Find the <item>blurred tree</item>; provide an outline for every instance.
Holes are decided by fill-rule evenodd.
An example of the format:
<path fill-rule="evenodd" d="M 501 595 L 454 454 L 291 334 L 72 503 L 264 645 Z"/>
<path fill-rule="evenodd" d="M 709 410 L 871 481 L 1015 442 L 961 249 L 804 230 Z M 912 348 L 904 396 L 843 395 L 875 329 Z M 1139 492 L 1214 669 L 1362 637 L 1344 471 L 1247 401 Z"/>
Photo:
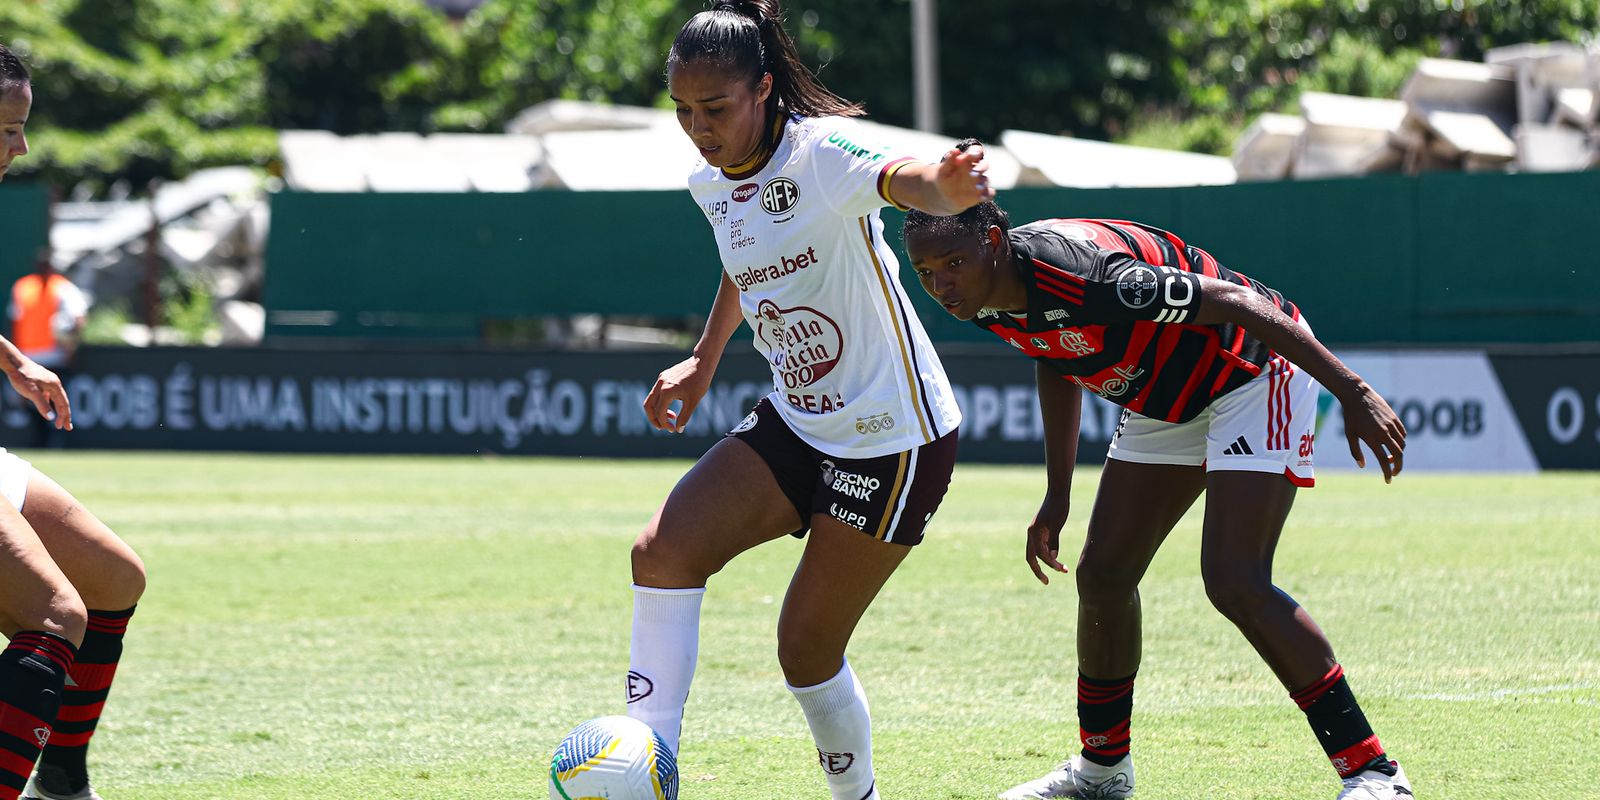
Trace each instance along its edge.
<path fill-rule="evenodd" d="M 1330 4 L 1320 0 L 1195 0 L 1181 11 L 1169 14 L 1159 27 L 1171 44 L 1172 58 L 1165 67 L 1174 85 L 1182 88 L 1175 102 L 1159 109 L 1178 119 L 1212 116 L 1227 120 L 1236 128 L 1263 111 L 1292 110 L 1301 90 L 1312 89 L 1369 96 L 1396 97 L 1419 58 L 1430 56 L 1478 61 L 1493 47 L 1526 42 L 1555 41 L 1591 42 L 1600 28 L 1600 4 L 1590 0 L 1355 0 Z"/>
<path fill-rule="evenodd" d="M 1102 137 L 1120 131 L 1131 114 L 1151 99 L 1170 100 L 1178 88 L 1162 65 L 1171 61 L 1171 45 L 1160 33 L 1160 25 L 1180 7 L 1176 0 L 1061 0 L 1044 4 L 1030 0 L 993 0 L 980 4 L 942 0 L 938 5 L 942 129 L 951 135 L 991 139 L 1006 128 Z M 790 0 L 790 28 L 814 63 L 826 64 L 820 75 L 831 88 L 848 98 L 865 102 L 874 119 L 896 125 L 913 124 L 911 0 Z"/>
<path fill-rule="evenodd" d="M 462 91 L 455 65 L 461 50 L 443 15 L 415 0 L 275 0 L 271 2 L 244 2 L 239 5 L 247 27 L 260 33 L 252 45 L 252 56 L 261 65 L 264 88 L 263 123 L 278 129 L 310 128 L 343 134 L 387 130 L 428 130 L 433 109 L 443 100 Z"/>
<path fill-rule="evenodd" d="M 434 121 L 442 128 L 469 130 L 499 130 L 522 109 L 549 99 L 575 99 L 638 105 L 659 104 L 664 93 L 663 62 L 671 41 L 684 21 L 704 6 L 694 0 L 490 0 L 467 15 L 460 31 L 462 50 L 457 68 L 463 87 L 456 101 L 436 111 Z"/>
<path fill-rule="evenodd" d="M 456 24 L 420 0 L 0 0 L 0 39 L 19 50 L 36 70 L 35 154 L 17 164 L 59 185 L 102 188 L 119 179 L 140 187 L 150 177 L 177 177 L 210 165 L 271 162 L 278 128 L 317 128 L 345 134 L 386 130 L 497 130 L 525 107 L 553 97 L 664 106 L 663 59 L 683 21 L 707 5 L 699 0 L 488 0 Z M 1223 0 L 992 0 L 978 5 L 945 0 L 938 3 L 943 127 L 948 134 L 991 138 L 1008 128 L 1118 139 L 1224 153 L 1240 127 L 1260 111 L 1289 108 L 1304 89 L 1393 97 L 1422 55 L 1477 59 L 1490 47 L 1525 41 L 1591 41 L 1600 25 L 1600 4 L 1590 0 Z M 909 0 L 785 0 L 788 23 L 805 59 L 838 94 L 865 103 L 875 119 L 905 126 L 913 119 Z"/>
<path fill-rule="evenodd" d="M 440 14 L 413 0 L 64 0 L 48 2 L 0 2 L 0 34 L 29 61 L 34 72 L 35 110 L 30 125 L 37 151 L 18 163 L 19 172 L 34 172 L 61 186 L 84 185 L 97 191 L 120 179 L 140 188 L 151 178 L 180 176 L 211 165 L 266 164 L 277 154 L 276 129 L 320 127 L 345 133 L 419 126 L 440 99 L 459 87 L 448 82 L 455 56 L 454 36 Z"/>

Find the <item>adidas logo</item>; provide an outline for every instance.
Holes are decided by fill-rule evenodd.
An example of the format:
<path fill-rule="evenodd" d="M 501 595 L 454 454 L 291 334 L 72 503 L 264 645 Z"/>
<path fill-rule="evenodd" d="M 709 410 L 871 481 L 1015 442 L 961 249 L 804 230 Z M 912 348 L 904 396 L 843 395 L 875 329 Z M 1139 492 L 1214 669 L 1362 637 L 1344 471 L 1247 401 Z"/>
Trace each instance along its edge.
<path fill-rule="evenodd" d="M 1254 455 L 1253 451 L 1244 437 L 1242 435 L 1222 453 L 1225 455 Z"/>

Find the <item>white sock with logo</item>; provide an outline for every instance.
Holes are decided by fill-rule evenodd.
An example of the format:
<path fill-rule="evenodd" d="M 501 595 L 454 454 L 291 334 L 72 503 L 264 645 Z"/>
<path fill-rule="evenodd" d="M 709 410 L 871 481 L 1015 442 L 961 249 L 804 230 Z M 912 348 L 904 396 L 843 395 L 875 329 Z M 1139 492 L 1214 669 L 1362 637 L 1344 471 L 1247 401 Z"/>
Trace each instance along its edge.
<path fill-rule="evenodd" d="M 663 738 L 675 754 L 678 750 L 683 713 L 696 667 L 700 610 L 705 588 L 663 589 L 633 585 L 634 601 L 629 670 L 627 678 L 627 715 L 651 726 Z"/>
<path fill-rule="evenodd" d="M 873 800 L 877 798 L 872 760 L 870 712 L 865 694 L 847 660 L 836 675 L 823 683 L 808 687 L 788 686 L 801 706 L 810 727 L 819 752 L 819 760 L 824 771 L 834 800 Z"/>

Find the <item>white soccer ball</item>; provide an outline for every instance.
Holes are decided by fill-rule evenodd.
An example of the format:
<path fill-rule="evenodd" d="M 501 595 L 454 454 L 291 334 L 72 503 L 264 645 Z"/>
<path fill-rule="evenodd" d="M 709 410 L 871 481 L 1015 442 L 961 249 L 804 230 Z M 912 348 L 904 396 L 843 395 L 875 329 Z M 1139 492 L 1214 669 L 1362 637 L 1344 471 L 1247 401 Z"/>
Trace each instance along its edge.
<path fill-rule="evenodd" d="M 676 800 L 678 793 L 678 773 L 675 756 L 660 735 L 643 722 L 626 716 L 606 716 L 589 720 L 575 727 L 556 748 L 551 762 L 549 795 L 551 800 Z"/>

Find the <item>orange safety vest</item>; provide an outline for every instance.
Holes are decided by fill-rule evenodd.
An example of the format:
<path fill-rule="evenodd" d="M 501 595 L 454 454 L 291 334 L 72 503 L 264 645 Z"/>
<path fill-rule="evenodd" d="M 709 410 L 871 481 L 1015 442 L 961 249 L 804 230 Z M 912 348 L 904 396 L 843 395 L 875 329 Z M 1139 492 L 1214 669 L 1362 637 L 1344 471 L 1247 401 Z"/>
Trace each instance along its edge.
<path fill-rule="evenodd" d="M 24 353 L 48 351 L 57 348 L 57 340 L 52 321 L 60 306 L 59 286 L 70 281 L 62 275 L 54 274 L 45 282 L 37 273 L 24 276 L 13 285 L 12 294 L 13 307 L 18 315 L 12 322 L 12 342 Z"/>

